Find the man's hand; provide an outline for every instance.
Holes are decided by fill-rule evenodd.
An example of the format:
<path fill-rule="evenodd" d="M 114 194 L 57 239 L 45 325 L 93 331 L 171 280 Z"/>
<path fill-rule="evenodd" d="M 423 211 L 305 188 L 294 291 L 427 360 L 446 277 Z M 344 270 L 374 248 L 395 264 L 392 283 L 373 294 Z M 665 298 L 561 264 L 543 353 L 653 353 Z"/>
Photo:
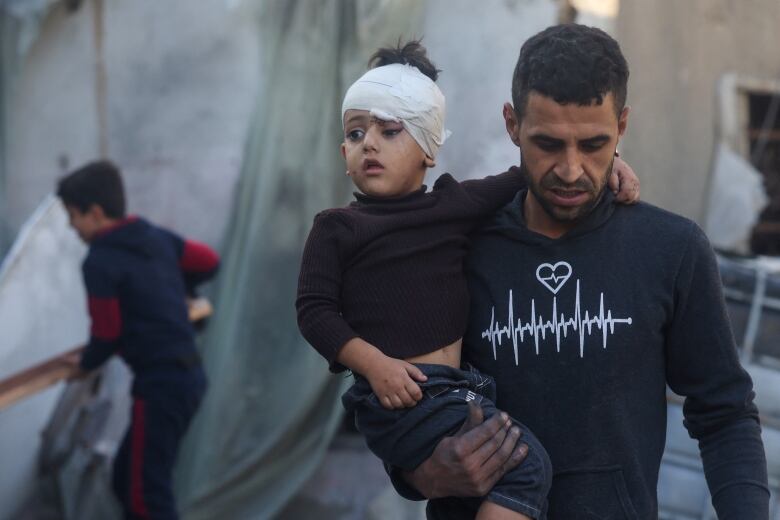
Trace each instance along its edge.
<path fill-rule="evenodd" d="M 402 360 L 384 356 L 371 365 L 371 369 L 364 374 L 374 392 L 383 406 L 388 409 L 411 407 L 415 406 L 422 397 L 422 392 L 416 381 L 424 382 L 427 378 L 415 365 Z"/>
<path fill-rule="evenodd" d="M 526 456 L 528 449 L 527 445 L 517 442 L 523 432 L 514 424 L 505 412 L 499 412 L 485 422 L 482 409 L 471 401 L 469 407 L 469 415 L 460 430 L 453 437 L 446 437 L 439 442 L 431 456 L 413 471 L 404 474 L 404 478 L 428 499 L 450 496 L 467 497 L 486 495 L 504 474 L 522 462 Z"/>
<path fill-rule="evenodd" d="M 630 166 L 617 155 L 614 160 L 612 172 L 608 180 L 609 187 L 616 195 L 616 201 L 625 204 L 633 204 L 639 201 L 640 197 L 640 185 L 639 178 Z"/>

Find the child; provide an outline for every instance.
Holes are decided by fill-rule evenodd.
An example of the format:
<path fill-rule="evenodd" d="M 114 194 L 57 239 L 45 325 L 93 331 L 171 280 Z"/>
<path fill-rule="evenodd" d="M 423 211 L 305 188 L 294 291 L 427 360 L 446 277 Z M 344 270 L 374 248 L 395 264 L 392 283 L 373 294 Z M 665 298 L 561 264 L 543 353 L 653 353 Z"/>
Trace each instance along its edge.
<path fill-rule="evenodd" d="M 86 165 L 59 180 L 57 193 L 68 211 L 71 225 L 90 248 L 83 265 L 83 274 L 89 301 L 91 336 L 79 363 L 81 375 L 95 369 L 115 353 L 119 353 L 134 373 L 131 423 L 114 460 L 113 487 L 127 518 L 177 518 L 172 486 L 172 472 L 179 443 L 206 390 L 207 383 L 195 345 L 193 328 L 189 321 L 185 299 L 198 284 L 213 277 L 218 267 L 218 255 L 206 245 L 183 239 L 138 217 L 125 217 L 124 190 L 119 170 L 108 161 L 98 161 Z"/>
<path fill-rule="evenodd" d="M 438 73 L 418 41 L 395 49 L 379 49 L 370 62 L 377 65 L 348 89 L 342 108 L 345 139 L 340 148 L 347 164 L 347 173 L 360 191 L 351 205 L 317 214 L 303 254 L 297 299 L 298 321 L 303 336 L 329 361 L 332 371 L 353 370 L 356 382 L 341 399 L 348 410 L 355 410 L 356 423 L 372 451 L 390 465 L 409 471 L 428 458 L 441 438 L 456 431 L 468 416 L 468 400 L 480 403 L 487 417 L 495 413 L 493 380 L 470 366 L 461 367 L 461 341 L 467 321 L 468 291 L 462 264 L 468 247 L 467 234 L 485 217 L 507 203 L 526 185 L 517 167 L 494 177 L 457 183 L 448 173 L 439 177 L 430 193 L 422 183 L 427 167 L 433 166 L 436 152 L 444 140 L 444 97 L 434 82 Z M 505 475 L 480 504 L 477 518 L 546 518 L 546 498 L 552 478 L 549 459 L 543 447 L 528 429 L 522 426 L 529 449 L 526 461 Z"/>

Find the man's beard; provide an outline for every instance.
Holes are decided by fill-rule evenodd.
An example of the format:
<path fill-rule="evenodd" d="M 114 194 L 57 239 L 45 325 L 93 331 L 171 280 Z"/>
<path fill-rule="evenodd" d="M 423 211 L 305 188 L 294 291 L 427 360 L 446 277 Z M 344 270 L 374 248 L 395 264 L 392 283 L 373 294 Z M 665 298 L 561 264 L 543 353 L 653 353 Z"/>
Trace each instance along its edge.
<path fill-rule="evenodd" d="M 603 185 L 599 187 L 594 186 L 590 178 L 583 174 L 575 183 L 565 184 L 557 175 L 552 172 L 546 173 L 538 184 L 533 181 L 524 161 L 521 156 L 520 171 L 526 180 L 529 190 L 546 213 L 556 221 L 571 223 L 579 221 L 591 213 L 601 200 L 608 186 L 608 180 L 613 168 L 614 158 L 610 163 L 605 173 Z M 543 197 L 543 191 L 548 191 L 556 188 L 581 190 L 591 194 L 590 199 L 581 205 L 572 207 L 566 207 L 556 206 Z"/>

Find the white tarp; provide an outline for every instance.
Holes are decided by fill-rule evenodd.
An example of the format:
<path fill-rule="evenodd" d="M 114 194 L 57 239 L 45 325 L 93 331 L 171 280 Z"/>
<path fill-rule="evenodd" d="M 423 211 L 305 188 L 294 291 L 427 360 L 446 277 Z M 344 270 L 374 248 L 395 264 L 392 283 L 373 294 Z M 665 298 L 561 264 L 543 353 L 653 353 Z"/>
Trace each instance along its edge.
<path fill-rule="evenodd" d="M 80 273 L 80 263 L 86 248 L 68 227 L 66 214 L 57 198 L 51 197 L 46 199 L 27 223 L 0 268 L 0 379 L 85 342 L 88 330 L 86 301 Z M 0 518 L 7 518 L 29 495 L 33 487 L 41 431 L 48 420 L 60 390 L 60 384 L 0 412 Z"/>
<path fill-rule="evenodd" d="M 768 201 L 763 185 L 763 177 L 753 166 L 722 142 L 718 147 L 712 178 L 709 205 L 706 219 L 705 230 L 713 246 L 722 250 L 746 254 L 750 252 L 749 242 L 751 232 L 757 221 L 760 213 Z"/>

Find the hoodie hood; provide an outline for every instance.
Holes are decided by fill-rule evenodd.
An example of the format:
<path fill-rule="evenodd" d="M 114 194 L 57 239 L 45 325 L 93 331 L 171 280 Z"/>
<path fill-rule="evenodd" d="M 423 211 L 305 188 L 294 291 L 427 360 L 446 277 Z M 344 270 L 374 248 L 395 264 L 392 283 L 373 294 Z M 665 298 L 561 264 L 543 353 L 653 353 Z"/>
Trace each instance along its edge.
<path fill-rule="evenodd" d="M 145 220 L 136 216 L 129 216 L 108 229 L 104 230 L 92 240 L 90 247 L 107 247 L 124 249 L 136 254 L 150 258 L 153 254 L 155 240 L 152 226 Z"/>
<path fill-rule="evenodd" d="M 483 234 L 497 234 L 524 243 L 537 245 L 553 243 L 559 241 L 565 241 L 585 234 L 599 227 L 608 221 L 615 208 L 615 197 L 610 189 L 606 188 L 600 200 L 590 213 L 583 218 L 575 227 L 557 239 L 554 239 L 528 229 L 524 216 L 524 204 L 528 189 L 520 190 L 512 201 L 497 212 L 482 228 L 478 233 Z"/>

